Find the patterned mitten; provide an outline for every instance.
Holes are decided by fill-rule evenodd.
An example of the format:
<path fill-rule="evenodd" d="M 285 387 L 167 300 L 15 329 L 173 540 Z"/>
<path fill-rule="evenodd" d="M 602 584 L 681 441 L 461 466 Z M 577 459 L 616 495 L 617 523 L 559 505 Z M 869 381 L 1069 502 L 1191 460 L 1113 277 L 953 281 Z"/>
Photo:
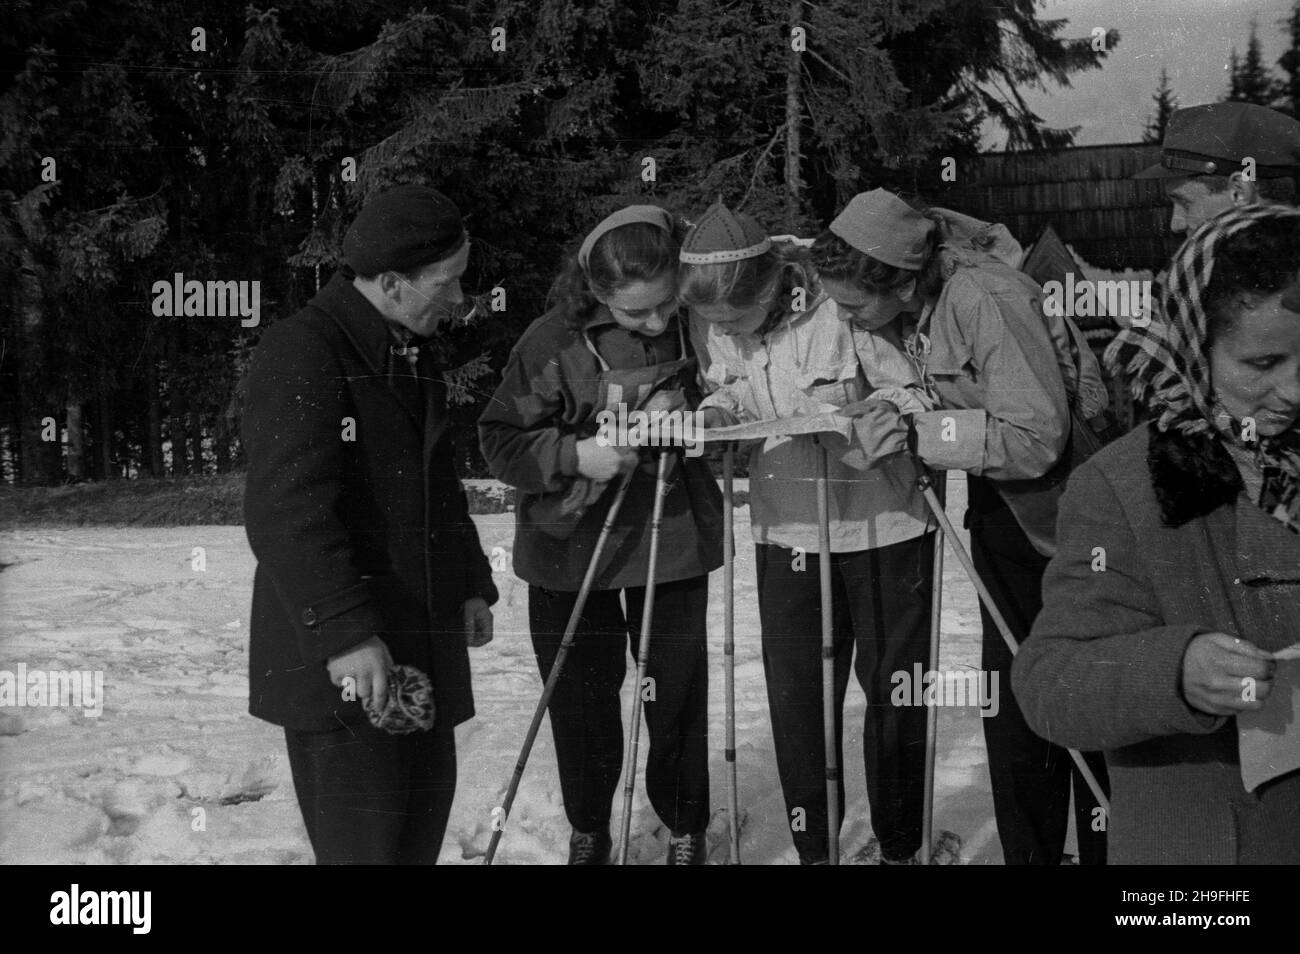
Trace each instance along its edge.
<path fill-rule="evenodd" d="M 434 703 L 432 687 L 428 676 L 415 667 L 407 665 L 397 665 L 389 672 L 389 690 L 387 704 L 382 712 L 378 712 L 371 707 L 366 708 L 367 715 L 374 726 L 394 735 L 404 735 L 419 730 L 429 730 L 434 724 Z"/>

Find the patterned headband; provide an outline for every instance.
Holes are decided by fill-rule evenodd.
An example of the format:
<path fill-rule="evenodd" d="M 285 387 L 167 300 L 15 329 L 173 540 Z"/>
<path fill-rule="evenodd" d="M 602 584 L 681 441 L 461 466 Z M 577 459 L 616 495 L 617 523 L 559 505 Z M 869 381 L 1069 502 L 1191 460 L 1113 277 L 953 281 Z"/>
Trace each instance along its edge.
<path fill-rule="evenodd" d="M 679 253 L 679 260 L 686 264 L 706 265 L 732 262 L 760 256 L 768 251 L 772 246 L 772 241 L 770 237 L 765 237 L 758 242 L 745 248 L 717 250 L 706 252 L 689 252 L 684 250 Z"/>

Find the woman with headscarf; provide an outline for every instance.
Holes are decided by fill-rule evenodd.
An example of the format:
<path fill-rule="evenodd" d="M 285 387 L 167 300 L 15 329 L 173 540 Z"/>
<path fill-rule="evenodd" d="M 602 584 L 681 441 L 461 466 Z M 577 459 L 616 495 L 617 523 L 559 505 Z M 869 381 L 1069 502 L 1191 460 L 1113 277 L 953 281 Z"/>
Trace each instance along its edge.
<path fill-rule="evenodd" d="M 1232 210 L 1206 222 L 1183 245 L 1170 267 L 1159 310 L 1148 324 L 1124 330 L 1107 355 L 1154 415 L 1151 421 L 1093 457 L 1073 474 L 1061 505 L 1057 552 L 1044 579 L 1044 607 L 1012 670 L 1016 693 L 1031 727 L 1061 745 L 1105 750 L 1112 788 L 1109 840 L 1111 863 L 1300 863 L 1300 759 L 1295 752 L 1297 663 L 1273 658 L 1300 638 L 1300 292 L 1300 210 L 1268 206 Z"/>

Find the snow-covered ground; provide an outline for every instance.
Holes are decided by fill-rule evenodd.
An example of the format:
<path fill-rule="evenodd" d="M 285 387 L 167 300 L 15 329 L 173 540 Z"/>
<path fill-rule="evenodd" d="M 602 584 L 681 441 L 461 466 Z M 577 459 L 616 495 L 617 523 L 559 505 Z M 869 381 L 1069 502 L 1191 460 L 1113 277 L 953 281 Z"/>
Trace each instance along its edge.
<path fill-rule="evenodd" d="M 97 717 L 75 708 L 0 708 L 0 862 L 9 863 L 308 863 L 312 857 L 294 798 L 281 731 L 246 714 L 247 623 L 254 563 L 241 527 L 187 527 L 168 529 L 25 530 L 0 537 L 0 602 L 0 670 L 103 670 L 103 713 Z M 457 730 L 460 770 L 456 800 L 440 858 L 443 863 L 478 863 L 490 837 L 491 811 L 500 802 L 541 686 L 527 637 L 526 586 L 507 571 L 495 574 L 501 591 L 494 643 L 471 652 L 478 717 Z M 769 730 L 759 642 L 753 555 L 746 507 L 737 510 L 736 662 L 737 742 L 744 864 L 794 864 Z M 935 829 L 950 829 L 964 838 L 964 863 L 1000 863 L 979 715 L 975 708 L 940 708 Z M 563 814 L 548 725 L 540 734 L 499 850 L 497 863 L 552 864 L 565 862 L 569 830 Z M 711 861 L 726 859 L 722 578 L 712 577 L 710 607 L 712 784 L 717 811 L 711 829 Z M 952 554 L 945 560 L 942 669 L 979 668 L 979 619 L 973 591 Z M 851 682 L 847 706 L 844 772 L 849 784 L 842 848 L 849 856 L 867 842 L 871 829 L 862 771 L 861 724 L 865 699 Z M 631 856 L 638 863 L 661 863 L 667 838 L 638 786 Z M 485 550 L 511 546 L 513 514 L 476 516 Z M 964 506 L 964 483 L 951 474 L 949 513 L 958 517 Z M 203 547 L 204 570 L 195 569 L 195 547 Z M 630 713 L 630 676 L 623 694 Z"/>

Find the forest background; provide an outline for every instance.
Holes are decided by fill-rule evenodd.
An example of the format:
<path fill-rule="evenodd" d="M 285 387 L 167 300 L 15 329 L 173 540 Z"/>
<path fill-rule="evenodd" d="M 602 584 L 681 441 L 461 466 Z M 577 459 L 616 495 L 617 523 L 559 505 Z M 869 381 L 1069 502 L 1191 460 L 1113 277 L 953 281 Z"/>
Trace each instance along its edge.
<path fill-rule="evenodd" d="M 461 473 L 484 476 L 473 425 L 515 340 L 543 310 L 547 290 L 562 258 L 600 217 L 623 203 L 656 202 L 691 217 L 719 197 L 780 232 L 812 235 L 856 192 L 882 186 L 927 200 L 939 187 L 945 159 L 970 160 L 992 127 L 1011 151 L 1068 146 L 1076 130 L 1047 128 L 1021 98 L 1025 89 L 1067 85 L 1081 71 L 1100 68 L 1121 38 L 1115 30 L 1071 33 L 1067 20 L 1043 18 L 1039 0 L 456 0 L 428 5 L 350 0 L 283 0 L 272 8 L 199 0 L 10 0 L 0 18 L 0 481 L 35 486 L 118 478 L 220 475 L 239 471 L 240 380 L 262 330 L 301 307 L 339 264 L 342 232 L 370 193 L 399 183 L 424 182 L 453 197 L 465 214 L 474 249 L 465 283 L 480 307 L 447 341 Z M 1279 26 L 1292 40 L 1275 73 L 1260 58 L 1255 24 L 1223 95 L 1294 110 L 1300 99 L 1300 11 Z M 260 322 L 251 327 L 237 316 L 157 316 L 152 288 L 180 273 L 186 281 L 260 282 Z M 1158 140 L 1174 102 L 1162 80 L 1147 135 Z"/>

